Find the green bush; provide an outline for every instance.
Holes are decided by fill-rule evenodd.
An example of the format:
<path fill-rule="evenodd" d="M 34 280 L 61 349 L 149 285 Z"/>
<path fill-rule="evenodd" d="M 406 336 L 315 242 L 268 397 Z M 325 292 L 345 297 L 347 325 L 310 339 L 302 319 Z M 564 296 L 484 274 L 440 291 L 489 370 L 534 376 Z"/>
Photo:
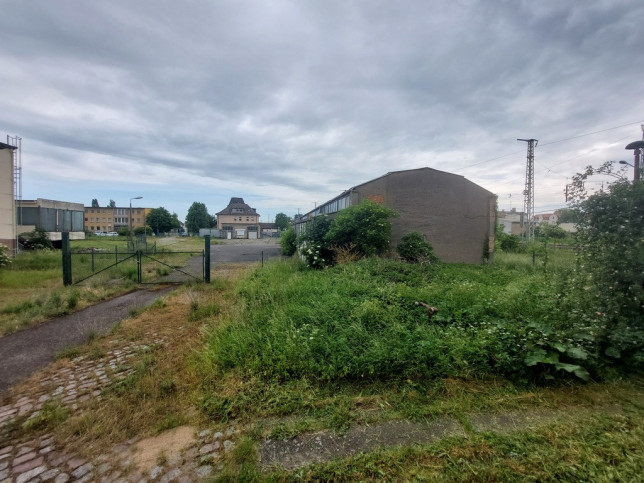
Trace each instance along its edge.
<path fill-rule="evenodd" d="M 397 250 L 402 259 L 408 262 L 422 262 L 422 261 L 434 263 L 439 259 L 434 255 L 432 245 L 426 241 L 421 233 L 417 232 L 412 232 L 403 236 L 400 242 L 397 246 Z"/>
<path fill-rule="evenodd" d="M 128 227 L 120 227 L 117 232 L 119 236 L 127 237 L 130 233 L 130 231 Z"/>
<path fill-rule="evenodd" d="M 289 256 L 294 255 L 297 249 L 296 239 L 297 237 L 295 231 L 293 227 L 289 227 L 289 228 L 282 232 L 280 240 L 281 251 L 282 255 Z"/>
<path fill-rule="evenodd" d="M 546 223 L 541 223 L 535 227 L 535 236 L 538 238 L 546 238 L 563 239 L 567 237 L 567 234 L 565 230 L 559 226 L 555 225 L 551 225 Z"/>
<path fill-rule="evenodd" d="M 144 227 L 138 227 L 134 228 L 134 235 L 138 236 L 143 235 L 152 235 L 152 230 L 150 226 L 146 226 Z"/>
<path fill-rule="evenodd" d="M 353 245 L 355 253 L 365 256 L 381 255 L 388 251 L 391 237 L 391 224 L 389 219 L 397 215 L 395 211 L 369 200 L 364 200 L 360 204 L 351 206 L 339 212 L 325 236 L 325 241 L 331 246 L 341 247 Z"/>
<path fill-rule="evenodd" d="M 40 228 L 35 228 L 33 231 L 26 233 L 21 234 L 19 238 L 22 244 L 26 250 L 45 250 L 54 248 L 50 240 L 49 239 L 46 231 Z"/>

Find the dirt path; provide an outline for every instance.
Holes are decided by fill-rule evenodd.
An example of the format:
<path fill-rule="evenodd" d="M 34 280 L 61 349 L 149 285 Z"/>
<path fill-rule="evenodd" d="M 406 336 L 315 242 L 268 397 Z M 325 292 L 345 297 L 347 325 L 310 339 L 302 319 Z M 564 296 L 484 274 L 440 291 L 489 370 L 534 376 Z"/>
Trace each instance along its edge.
<path fill-rule="evenodd" d="M 0 352 L 2 359 L 0 366 L 0 396 L 11 386 L 24 379 L 37 370 L 44 367 L 54 360 L 56 354 L 64 349 L 85 343 L 91 336 L 104 334 L 117 323 L 130 315 L 131 311 L 150 305 L 159 297 L 169 292 L 172 287 L 154 291 L 146 290 L 136 291 L 89 307 L 69 315 L 48 320 L 37 326 L 0 338 Z"/>

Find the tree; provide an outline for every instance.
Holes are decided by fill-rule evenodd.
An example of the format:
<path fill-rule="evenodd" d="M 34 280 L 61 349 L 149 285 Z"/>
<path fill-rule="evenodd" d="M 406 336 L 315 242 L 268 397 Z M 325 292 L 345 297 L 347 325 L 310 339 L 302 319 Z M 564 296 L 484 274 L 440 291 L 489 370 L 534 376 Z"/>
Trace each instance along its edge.
<path fill-rule="evenodd" d="M 391 227 L 390 218 L 397 215 L 393 210 L 369 200 L 365 200 L 358 205 L 351 206 L 341 211 L 333 221 L 324 239 L 333 246 L 342 247 L 353 245 L 356 253 L 363 256 L 381 255 L 389 249 L 391 234 Z"/>
<path fill-rule="evenodd" d="M 97 199 L 95 197 L 91 202 L 91 206 L 92 208 L 96 208 L 100 207 Z"/>
<path fill-rule="evenodd" d="M 190 233 L 198 233 L 200 228 L 209 228 L 211 225 L 211 218 L 204 203 L 194 201 L 188 210 L 185 222 L 187 231 Z"/>
<path fill-rule="evenodd" d="M 116 206 L 115 200 L 111 199 L 109 201 L 108 207 L 111 208 L 115 208 Z"/>
<path fill-rule="evenodd" d="M 286 230 L 289 227 L 291 220 L 286 214 L 280 212 L 280 213 L 276 214 L 275 219 L 275 223 L 280 231 Z"/>
<path fill-rule="evenodd" d="M 297 247 L 296 242 L 296 235 L 295 231 L 293 227 L 290 227 L 283 232 L 282 232 L 280 240 L 281 251 L 282 255 L 288 256 L 292 256 L 296 251 Z"/>
<path fill-rule="evenodd" d="M 598 357 L 614 361 L 621 360 L 625 366 L 644 368 L 644 243 L 644 182 L 630 182 L 623 177 L 616 176 L 617 181 L 609 185 L 607 190 L 589 196 L 583 185 L 587 178 L 596 174 L 612 174 L 612 163 L 606 163 L 599 168 L 587 167 L 586 171 L 573 176 L 573 194 L 572 207 L 579 210 L 581 216 L 578 223 L 577 242 L 584 248 L 579 251 L 579 265 L 566 296 L 571 307 L 564 307 L 566 314 L 571 314 L 570 321 L 586 334 L 592 334 L 594 352 Z"/>
<path fill-rule="evenodd" d="M 146 224 L 150 226 L 156 234 L 169 232 L 175 225 L 175 221 L 170 213 L 164 207 L 160 207 L 151 210 L 146 217 Z"/>
<path fill-rule="evenodd" d="M 578 209 L 565 208 L 557 211 L 558 219 L 558 223 L 577 223 L 581 218 L 581 214 Z"/>
<path fill-rule="evenodd" d="M 181 227 L 181 223 L 178 217 L 177 213 L 173 212 L 172 215 L 172 222 L 173 224 L 172 229 L 180 229 Z"/>

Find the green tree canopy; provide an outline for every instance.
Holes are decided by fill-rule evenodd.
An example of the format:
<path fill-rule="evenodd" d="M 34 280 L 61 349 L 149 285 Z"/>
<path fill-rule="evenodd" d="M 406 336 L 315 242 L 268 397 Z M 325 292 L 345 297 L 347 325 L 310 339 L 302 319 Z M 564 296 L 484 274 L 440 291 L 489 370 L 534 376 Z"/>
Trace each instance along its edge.
<path fill-rule="evenodd" d="M 113 208 L 117 207 L 116 206 L 115 200 L 111 199 L 109 201 L 108 207 Z"/>
<path fill-rule="evenodd" d="M 211 227 L 211 218 L 204 203 L 194 201 L 188 210 L 186 217 L 186 228 L 189 233 L 197 233 L 200 228 L 207 228 Z"/>
<path fill-rule="evenodd" d="M 146 217 L 146 224 L 152 228 L 155 233 L 164 233 L 169 232 L 172 228 L 176 227 L 176 222 L 172 215 L 163 207 L 159 207 L 151 210 Z"/>
<path fill-rule="evenodd" d="M 289 227 L 291 220 L 286 214 L 280 212 L 280 213 L 276 214 L 275 219 L 275 223 L 280 231 L 286 230 Z"/>
<path fill-rule="evenodd" d="M 558 215 L 558 223 L 578 223 L 581 218 L 581 212 L 577 209 L 570 208 L 560 209 L 557 213 Z"/>
<path fill-rule="evenodd" d="M 397 215 L 393 210 L 369 200 L 365 200 L 358 205 L 351 206 L 341 211 L 333 221 L 325 238 L 331 245 L 340 247 L 352 245 L 356 253 L 366 256 L 379 255 L 387 251 L 389 247 L 391 236 L 391 227 L 390 218 Z"/>
<path fill-rule="evenodd" d="M 98 200 L 95 197 L 91 202 L 91 207 L 96 208 L 100 207 L 99 206 Z"/>

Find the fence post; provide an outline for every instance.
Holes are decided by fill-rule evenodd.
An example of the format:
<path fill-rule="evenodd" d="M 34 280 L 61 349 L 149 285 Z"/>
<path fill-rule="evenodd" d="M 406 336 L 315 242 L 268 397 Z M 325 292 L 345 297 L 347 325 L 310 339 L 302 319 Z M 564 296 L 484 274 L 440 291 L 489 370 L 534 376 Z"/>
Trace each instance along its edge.
<path fill-rule="evenodd" d="M 95 259 L 94 254 L 95 256 L 95 250 L 93 246 L 91 249 L 91 263 L 92 273 L 94 273 L 95 269 Z"/>
<path fill-rule="evenodd" d="M 63 278 L 63 282 L 64 286 L 68 286 L 72 284 L 72 275 L 71 254 L 69 232 L 62 232 L 62 260 Z"/>
<path fill-rule="evenodd" d="M 141 249 L 136 251 L 137 265 L 137 280 L 140 285 L 142 282 L 142 253 Z"/>
<path fill-rule="evenodd" d="M 207 235 L 203 238 L 205 239 L 204 254 L 204 283 L 210 283 L 210 235 Z"/>

